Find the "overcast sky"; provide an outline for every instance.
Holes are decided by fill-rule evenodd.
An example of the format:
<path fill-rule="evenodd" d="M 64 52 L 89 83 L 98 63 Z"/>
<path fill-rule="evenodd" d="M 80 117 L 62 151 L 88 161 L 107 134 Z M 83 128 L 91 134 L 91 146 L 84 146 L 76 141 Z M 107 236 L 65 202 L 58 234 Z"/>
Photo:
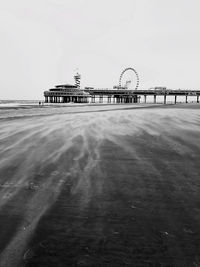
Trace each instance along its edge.
<path fill-rule="evenodd" d="M 140 89 L 147 88 L 154 86 L 166 86 L 170 88 L 185 88 L 200 89 L 200 1 L 196 0 L 16 0 L 0 0 L 0 99 L 43 99 L 43 91 L 61 83 L 73 83 L 73 76 L 77 67 L 82 76 L 81 86 L 110 87 L 118 83 L 120 73 L 127 67 L 135 67 L 140 77 Z"/>

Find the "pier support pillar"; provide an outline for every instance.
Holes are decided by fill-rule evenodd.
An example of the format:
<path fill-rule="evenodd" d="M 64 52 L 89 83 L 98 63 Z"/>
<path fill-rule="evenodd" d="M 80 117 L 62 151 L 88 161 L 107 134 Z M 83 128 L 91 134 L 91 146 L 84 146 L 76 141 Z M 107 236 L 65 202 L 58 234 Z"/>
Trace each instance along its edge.
<path fill-rule="evenodd" d="M 199 95 L 197 95 L 197 103 L 199 103 Z"/>
<path fill-rule="evenodd" d="M 177 95 L 175 95 L 175 105 L 177 102 Z"/>
<path fill-rule="evenodd" d="M 188 103 L 188 95 L 186 95 L 186 103 Z"/>
<path fill-rule="evenodd" d="M 154 95 L 154 104 L 156 104 L 156 95 Z"/>
<path fill-rule="evenodd" d="M 166 104 L 166 93 L 164 96 L 164 104 Z"/>
<path fill-rule="evenodd" d="M 108 96 L 108 103 L 111 103 L 111 96 Z"/>
<path fill-rule="evenodd" d="M 144 95 L 144 103 L 146 103 L 147 99 L 147 95 Z"/>

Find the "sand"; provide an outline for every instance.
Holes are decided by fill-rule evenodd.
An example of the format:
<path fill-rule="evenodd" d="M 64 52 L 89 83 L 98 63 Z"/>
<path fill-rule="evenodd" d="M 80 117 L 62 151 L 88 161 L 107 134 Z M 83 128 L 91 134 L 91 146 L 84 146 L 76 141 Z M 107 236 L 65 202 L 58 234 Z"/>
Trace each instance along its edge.
<path fill-rule="evenodd" d="M 176 105 L 92 105 L 61 107 L 50 107 L 12 108 L 0 110 L 0 250 L 0 266 L 12 267 L 21 266 L 35 267 L 72 266 L 200 266 L 200 167 L 200 105 L 196 104 Z"/>

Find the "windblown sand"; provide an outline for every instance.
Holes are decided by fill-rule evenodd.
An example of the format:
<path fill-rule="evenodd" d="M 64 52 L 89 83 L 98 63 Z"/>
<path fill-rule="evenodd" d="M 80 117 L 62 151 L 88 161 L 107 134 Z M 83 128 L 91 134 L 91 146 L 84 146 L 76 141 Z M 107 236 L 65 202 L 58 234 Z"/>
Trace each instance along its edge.
<path fill-rule="evenodd" d="M 200 123 L 200 105 L 191 105 L 147 106 L 128 105 L 61 107 L 4 109 L 0 110 L 0 266 L 7 267 L 26 266 L 30 267 L 97 266 L 200 266 Z"/>

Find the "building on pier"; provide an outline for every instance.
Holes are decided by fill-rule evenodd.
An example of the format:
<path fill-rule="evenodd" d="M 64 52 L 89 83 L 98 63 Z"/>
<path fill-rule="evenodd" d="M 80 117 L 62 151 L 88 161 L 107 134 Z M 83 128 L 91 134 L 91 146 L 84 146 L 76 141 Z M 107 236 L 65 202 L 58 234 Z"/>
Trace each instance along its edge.
<path fill-rule="evenodd" d="M 80 89 L 80 78 L 81 78 L 80 74 L 77 73 L 74 77 L 75 81 L 75 85 L 68 84 L 56 85 L 55 87 L 44 92 L 45 102 L 46 103 L 87 103 L 88 101 L 88 97 L 89 93 L 85 92 L 84 90 Z"/>

